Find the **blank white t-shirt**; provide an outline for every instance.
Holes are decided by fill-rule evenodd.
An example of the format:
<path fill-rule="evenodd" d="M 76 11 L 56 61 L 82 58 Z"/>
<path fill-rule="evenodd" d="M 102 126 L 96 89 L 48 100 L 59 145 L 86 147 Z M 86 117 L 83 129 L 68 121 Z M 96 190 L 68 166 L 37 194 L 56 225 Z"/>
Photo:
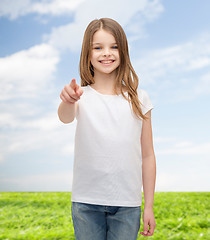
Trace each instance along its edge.
<path fill-rule="evenodd" d="M 122 95 L 105 95 L 100 93 L 89 85 L 82 87 L 83 93 L 78 102 L 78 110 L 76 116 L 77 122 L 75 136 L 74 161 L 72 192 L 71 201 L 101 205 L 116 206 L 141 206 L 142 202 L 142 167 L 141 144 L 141 140 L 142 120 L 138 119 L 131 110 L 129 103 Z M 140 100 L 143 105 L 142 110 L 143 114 L 154 108 L 148 94 L 145 90 L 138 89 L 138 95 Z"/>

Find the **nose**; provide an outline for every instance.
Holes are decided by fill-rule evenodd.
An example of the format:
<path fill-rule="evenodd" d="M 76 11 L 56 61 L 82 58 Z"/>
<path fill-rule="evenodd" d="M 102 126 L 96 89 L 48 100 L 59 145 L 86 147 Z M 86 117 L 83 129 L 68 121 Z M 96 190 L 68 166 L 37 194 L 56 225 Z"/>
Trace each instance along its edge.
<path fill-rule="evenodd" d="M 104 56 L 109 56 L 110 55 L 110 51 L 109 48 L 104 48 L 103 55 Z"/>

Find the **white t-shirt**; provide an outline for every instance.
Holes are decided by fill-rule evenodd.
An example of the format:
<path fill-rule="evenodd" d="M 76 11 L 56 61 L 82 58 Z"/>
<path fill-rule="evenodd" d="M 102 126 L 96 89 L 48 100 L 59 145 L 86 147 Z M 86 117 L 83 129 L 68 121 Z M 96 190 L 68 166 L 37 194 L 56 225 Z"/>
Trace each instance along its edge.
<path fill-rule="evenodd" d="M 78 102 L 78 110 L 76 116 L 77 122 L 75 136 L 74 161 L 72 192 L 71 201 L 102 205 L 115 206 L 141 206 L 142 202 L 142 167 L 141 144 L 141 139 L 142 121 L 137 118 L 131 110 L 129 103 L 122 95 L 105 95 L 100 93 L 89 85 L 80 88 L 84 91 Z M 146 90 L 138 89 L 138 95 L 140 100 L 143 105 L 142 110 L 143 114 L 154 108 Z"/>

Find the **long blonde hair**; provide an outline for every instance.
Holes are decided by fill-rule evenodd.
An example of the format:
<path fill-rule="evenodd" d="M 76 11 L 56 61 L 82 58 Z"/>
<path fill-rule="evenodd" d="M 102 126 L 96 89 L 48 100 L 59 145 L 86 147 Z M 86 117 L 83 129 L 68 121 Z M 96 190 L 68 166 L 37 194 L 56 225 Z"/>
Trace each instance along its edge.
<path fill-rule="evenodd" d="M 91 58 L 92 42 L 94 33 L 100 29 L 104 29 L 113 35 L 116 41 L 118 47 L 120 59 L 120 64 L 116 70 L 117 71 L 116 80 L 114 84 L 114 91 L 117 95 L 117 89 L 119 88 L 122 95 L 128 102 L 132 104 L 132 108 L 135 114 L 138 119 L 148 119 L 144 114 L 143 116 L 142 110 L 140 106 L 142 104 L 139 99 L 137 91 L 138 87 L 139 81 L 138 77 L 133 68 L 130 60 L 127 39 L 124 31 L 120 24 L 114 20 L 109 18 L 99 18 L 101 19 L 96 19 L 90 22 L 85 31 L 83 41 L 81 52 L 79 69 L 80 73 L 81 81 L 81 86 L 86 86 L 95 83 L 94 78 L 94 70 L 90 60 Z M 125 95 L 122 89 L 124 88 L 127 90 L 128 98 Z"/>

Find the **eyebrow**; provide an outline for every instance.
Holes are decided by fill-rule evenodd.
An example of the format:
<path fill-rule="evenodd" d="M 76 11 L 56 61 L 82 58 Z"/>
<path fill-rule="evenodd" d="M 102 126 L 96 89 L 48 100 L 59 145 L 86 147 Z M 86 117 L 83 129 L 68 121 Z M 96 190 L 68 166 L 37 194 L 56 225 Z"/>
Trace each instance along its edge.
<path fill-rule="evenodd" d="M 93 43 L 93 45 L 98 44 L 103 44 L 101 43 Z M 117 44 L 116 41 L 115 43 L 111 43 L 111 45 Z"/>

